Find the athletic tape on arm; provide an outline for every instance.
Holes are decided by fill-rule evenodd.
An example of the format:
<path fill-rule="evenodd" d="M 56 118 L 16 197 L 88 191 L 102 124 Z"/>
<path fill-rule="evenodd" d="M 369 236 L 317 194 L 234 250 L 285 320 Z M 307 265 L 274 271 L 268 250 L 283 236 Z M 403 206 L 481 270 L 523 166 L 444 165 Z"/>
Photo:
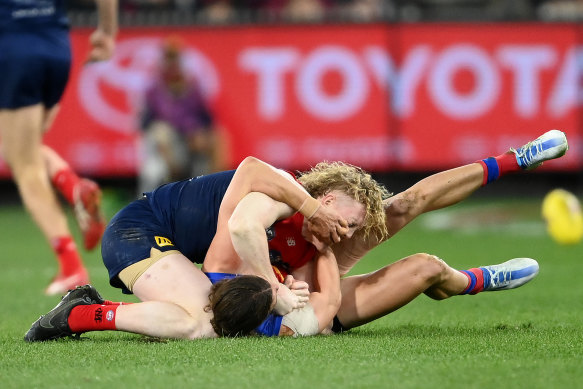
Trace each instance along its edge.
<path fill-rule="evenodd" d="M 301 336 L 309 336 L 318 334 L 319 323 L 312 306 L 308 303 L 304 308 L 299 309 L 295 309 L 290 313 L 283 316 L 282 325 L 284 325 L 291 329 L 294 333 L 294 337 Z"/>

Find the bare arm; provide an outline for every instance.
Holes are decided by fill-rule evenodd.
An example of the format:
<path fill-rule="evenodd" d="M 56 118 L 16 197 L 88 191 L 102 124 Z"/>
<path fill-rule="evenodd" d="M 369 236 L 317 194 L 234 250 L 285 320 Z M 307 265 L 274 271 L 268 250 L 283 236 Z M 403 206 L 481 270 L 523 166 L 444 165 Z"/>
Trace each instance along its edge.
<path fill-rule="evenodd" d="M 314 201 L 318 203 L 317 208 L 307 211 L 308 216 L 315 210 L 315 215 L 326 215 L 327 207 L 320 207 L 318 202 L 314 199 L 290 176 L 253 157 L 248 157 L 238 167 L 221 203 L 216 234 L 209 248 L 203 264 L 204 271 L 252 274 L 262 276 L 273 285 L 277 283 L 269 258 L 265 229 L 279 219 L 291 216 L 297 209 L 306 211 L 306 204 Z M 296 308 L 304 304 L 302 296 L 292 295 L 288 287 L 280 286 L 278 290 L 278 304 L 287 302 L 287 306 L 277 305 L 277 311 L 284 315 L 286 309 Z M 335 217 L 328 220 L 333 220 L 336 226 L 341 225 L 339 220 L 345 223 L 344 219 Z"/>
<path fill-rule="evenodd" d="M 86 62 L 92 62 L 110 59 L 113 54 L 115 45 L 115 40 L 118 30 L 118 0 L 96 0 L 99 21 L 97 29 L 90 35 L 90 40 L 91 49 Z"/>
<path fill-rule="evenodd" d="M 322 332 L 332 321 L 334 317 L 337 313 L 341 302 L 340 277 L 336 260 L 332 250 L 329 249 L 325 252 L 319 254 L 317 258 L 313 261 L 314 273 L 312 292 L 310 294 L 309 301 L 313 308 L 319 323 L 318 333 Z"/>
<path fill-rule="evenodd" d="M 275 311 L 283 315 L 294 309 L 303 307 L 308 300 L 307 293 L 300 291 L 292 291 L 285 285 L 280 285 L 274 274 L 270 262 L 265 229 L 278 219 L 286 217 L 294 213 L 293 209 L 284 203 L 278 202 L 262 193 L 252 192 L 239 201 L 234 210 L 230 211 L 233 207 L 232 199 L 226 195 L 221 205 L 216 233 L 210 246 L 204 261 L 203 270 L 209 272 L 220 272 L 257 275 L 264 278 L 277 288 L 277 298 Z"/>
<path fill-rule="evenodd" d="M 284 317 L 280 331 L 280 336 L 315 335 L 321 333 L 330 326 L 340 306 L 341 300 L 340 281 L 337 264 L 334 256 L 331 250 L 327 250 L 319 254 L 311 261 L 302 267 L 294 271 L 297 285 L 301 283 L 298 279 L 304 279 L 309 280 L 313 285 L 312 291 L 309 296 L 309 306 L 298 311 L 294 311 Z"/>
<path fill-rule="evenodd" d="M 274 200 L 262 193 L 252 192 L 244 197 L 237 205 L 228 222 L 228 227 L 232 243 L 237 254 L 242 260 L 240 273 L 259 275 L 273 284 L 279 283 L 270 264 L 268 244 L 265 230 L 277 220 L 291 216 L 295 212 L 292 208 L 285 204 Z"/>
<path fill-rule="evenodd" d="M 341 237 L 345 236 L 348 231 L 346 220 L 328 207 L 322 207 L 319 201 L 311 197 L 300 184 L 295 181 L 290 175 L 254 157 L 247 157 L 241 162 L 225 196 L 229 195 L 236 200 L 235 204 L 247 194 L 251 192 L 262 192 L 273 199 L 288 205 L 302 214 L 310 220 L 309 227 L 311 232 L 322 241 L 327 244 L 340 241 Z"/>

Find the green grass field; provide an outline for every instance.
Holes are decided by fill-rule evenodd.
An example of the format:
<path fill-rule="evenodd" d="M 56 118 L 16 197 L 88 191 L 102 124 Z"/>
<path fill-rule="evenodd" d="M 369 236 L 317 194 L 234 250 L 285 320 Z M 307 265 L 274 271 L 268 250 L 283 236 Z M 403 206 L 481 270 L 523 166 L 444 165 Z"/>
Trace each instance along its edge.
<path fill-rule="evenodd" d="M 42 296 L 42 291 L 56 270 L 55 262 L 39 231 L 19 206 L 0 207 L 0 285 L 2 291 L 0 325 L 0 375 L 2 388 L 210 388 L 430 388 L 562 388 L 583 386 L 583 288 L 580 281 L 583 270 L 583 246 L 558 246 L 547 235 L 539 214 L 540 200 L 486 200 L 480 199 L 423 216 L 364 259 L 351 273 L 369 272 L 414 252 L 427 252 L 438 255 L 458 269 L 500 262 L 522 256 L 537 258 L 541 267 L 540 275 L 530 283 L 516 290 L 457 297 L 439 303 L 423 296 L 395 313 L 342 335 L 296 339 L 260 338 L 187 341 L 159 341 L 132 334 L 109 332 L 85 334 L 82 341 L 66 340 L 27 345 L 22 338 L 32 322 L 55 305 L 59 298 Z M 110 286 L 98 252 L 84 253 L 94 284 L 107 299 L 128 299 Z"/>

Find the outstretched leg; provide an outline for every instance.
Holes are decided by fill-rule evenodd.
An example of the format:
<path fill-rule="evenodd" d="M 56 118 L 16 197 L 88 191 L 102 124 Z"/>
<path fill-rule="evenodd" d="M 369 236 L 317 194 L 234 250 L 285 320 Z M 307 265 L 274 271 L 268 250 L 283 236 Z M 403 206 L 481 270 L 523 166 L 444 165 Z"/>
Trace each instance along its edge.
<path fill-rule="evenodd" d="M 132 290 L 142 302 L 131 304 L 112 303 L 103 299 L 92 286 L 86 285 L 69 292 L 53 310 L 39 318 L 31 327 L 25 336 L 26 341 L 42 341 L 59 338 L 91 331 L 116 330 L 164 338 L 191 339 L 217 336 L 210 323 L 213 314 L 204 308 L 209 304 L 210 282 L 203 272 L 182 255 L 175 253 L 163 257 L 150 266 L 135 282 Z"/>
<path fill-rule="evenodd" d="M 563 156 L 568 149 L 567 139 L 563 132 L 556 130 L 550 130 L 538 138 L 517 149 L 512 148 L 507 152 L 498 156 L 486 158 L 471 164 L 437 173 L 420 181 L 408 189 L 386 200 L 387 226 L 389 230 L 389 236 L 393 235 L 420 214 L 450 206 L 464 200 L 480 187 L 492 182 L 507 174 L 525 170 L 530 170 L 539 166 L 545 161 Z"/>
<path fill-rule="evenodd" d="M 524 170 L 530 170 L 539 166 L 545 161 L 561 157 L 568 149 L 568 143 L 564 133 L 557 130 L 551 130 L 532 141 L 517 149 L 513 149 L 496 157 L 491 157 L 466 165 L 434 174 L 421 180 L 409 188 L 385 200 L 386 225 L 388 230 L 388 239 L 421 214 L 453 205 L 467 198 L 482 186 L 494 181 L 507 174 Z M 365 239 L 346 239 L 333 246 L 341 275 L 345 274 L 369 251 L 381 243 L 376 237 L 372 236 Z"/>
<path fill-rule="evenodd" d="M 421 294 L 427 291 L 431 297 L 441 299 L 461 293 L 468 286 L 468 278 L 460 272 L 450 267 L 438 257 L 423 253 L 419 253 L 407 257 L 371 273 L 347 277 L 341 280 L 342 301 L 337 317 L 344 328 L 350 328 L 364 324 L 390 313 L 405 305 Z"/>
<path fill-rule="evenodd" d="M 498 265 L 494 265 L 471 269 L 466 271 L 459 271 L 449 266 L 441 259 L 433 255 L 418 253 L 402 259 L 372 273 L 348 277 L 341 280 L 342 303 L 336 317 L 342 328 L 347 329 L 367 323 L 392 312 L 405 305 L 423 293 L 434 299 L 439 300 L 462 294 L 473 294 L 483 291 L 490 291 L 516 288 L 531 280 L 538 272 L 538 264 L 534 260 L 527 258 L 517 258 Z"/>

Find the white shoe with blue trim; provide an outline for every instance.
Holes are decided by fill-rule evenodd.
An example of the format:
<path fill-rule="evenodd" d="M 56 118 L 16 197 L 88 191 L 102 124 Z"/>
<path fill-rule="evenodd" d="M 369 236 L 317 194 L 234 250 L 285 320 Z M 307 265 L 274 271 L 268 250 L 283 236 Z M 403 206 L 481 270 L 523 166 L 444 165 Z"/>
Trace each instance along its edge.
<path fill-rule="evenodd" d="M 481 267 L 484 277 L 484 291 L 493 291 L 511 289 L 519 287 L 533 279 L 539 272 L 539 266 L 536 260 L 529 258 L 515 258 L 500 264 Z"/>
<path fill-rule="evenodd" d="M 509 150 L 515 153 L 518 164 L 522 169 L 529 170 L 533 169 L 541 165 L 544 161 L 561 157 L 565 154 L 568 149 L 568 144 L 566 136 L 564 132 L 555 129 L 549 131 L 532 141 L 517 149 L 512 148 Z"/>

